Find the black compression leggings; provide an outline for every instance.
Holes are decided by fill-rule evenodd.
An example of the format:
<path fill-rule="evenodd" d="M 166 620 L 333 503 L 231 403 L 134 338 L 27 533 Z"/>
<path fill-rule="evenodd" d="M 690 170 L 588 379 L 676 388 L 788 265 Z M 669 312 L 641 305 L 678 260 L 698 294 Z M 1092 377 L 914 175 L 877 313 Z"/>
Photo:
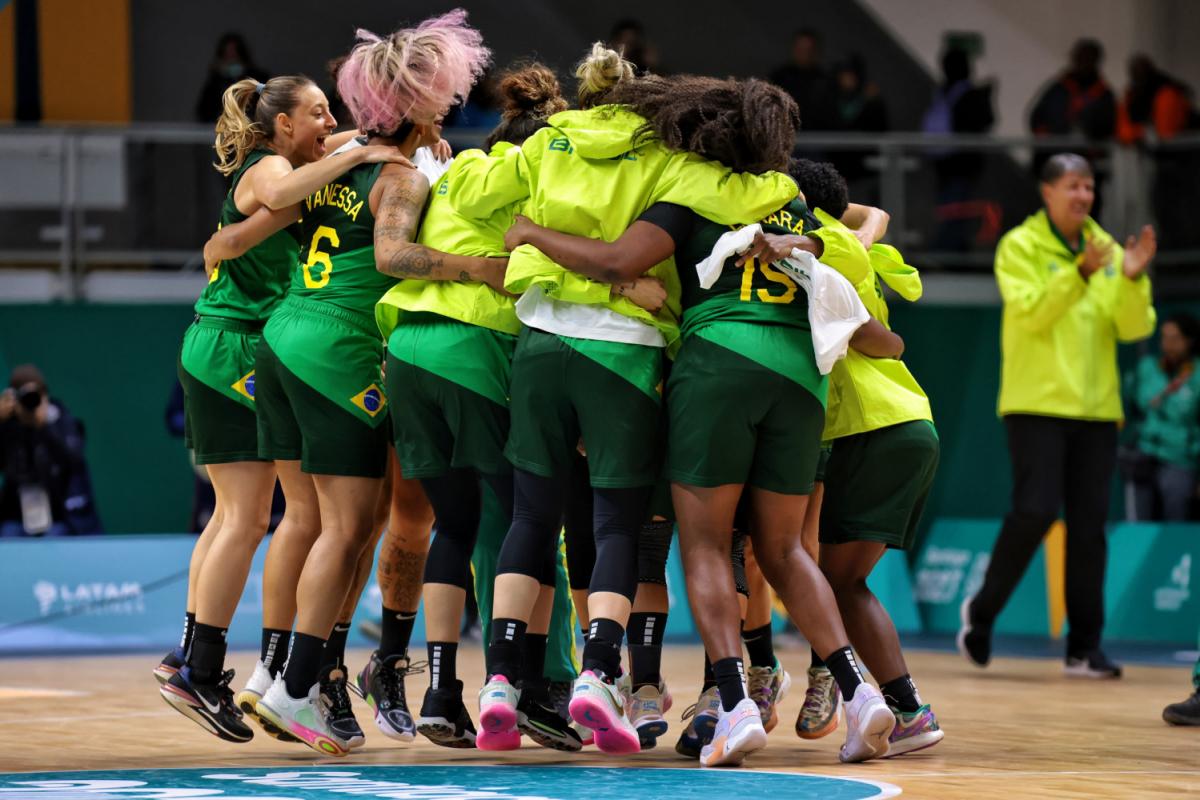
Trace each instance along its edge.
<path fill-rule="evenodd" d="M 573 456 L 567 490 L 563 523 L 567 565 L 571 590 L 584 590 L 589 587 L 596 560 L 596 550 L 593 532 L 593 498 L 589 475 L 587 459 L 577 452 Z"/>
<path fill-rule="evenodd" d="M 429 549 L 424 576 L 425 583 L 449 584 L 468 590 L 472 587 L 470 563 L 479 529 L 482 510 L 481 480 L 487 483 L 497 497 L 506 516 L 511 517 L 513 505 L 513 484 L 511 476 L 482 474 L 468 468 L 457 468 L 437 477 L 419 479 L 435 513 L 435 535 Z"/>
<path fill-rule="evenodd" d="M 553 574 L 547 582 L 543 577 L 546 553 L 553 553 L 562 519 L 564 496 L 563 480 L 541 477 L 517 468 L 514 472 L 514 506 L 513 523 L 503 545 L 498 559 L 497 574 L 515 573 L 535 578 L 545 585 L 553 585 Z M 637 586 L 637 535 L 644 517 L 652 486 L 628 489 L 593 488 L 593 526 L 596 549 L 596 563 L 589 586 L 590 592 L 616 592 L 632 601 Z"/>

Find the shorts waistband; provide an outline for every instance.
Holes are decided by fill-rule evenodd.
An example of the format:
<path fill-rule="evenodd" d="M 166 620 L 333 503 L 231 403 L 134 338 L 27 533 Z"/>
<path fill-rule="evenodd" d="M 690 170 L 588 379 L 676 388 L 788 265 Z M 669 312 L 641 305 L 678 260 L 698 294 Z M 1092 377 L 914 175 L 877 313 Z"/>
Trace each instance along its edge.
<path fill-rule="evenodd" d="M 261 333 L 265 325 L 263 321 L 242 320 L 225 317 L 205 315 L 196 315 L 193 322 L 200 327 L 231 331 L 241 333 Z"/>
<path fill-rule="evenodd" d="M 290 294 L 285 297 L 280 307 L 303 313 L 312 313 L 341 321 L 374 338 L 382 338 L 373 315 L 349 310 L 329 303 L 311 300 L 295 295 Z"/>

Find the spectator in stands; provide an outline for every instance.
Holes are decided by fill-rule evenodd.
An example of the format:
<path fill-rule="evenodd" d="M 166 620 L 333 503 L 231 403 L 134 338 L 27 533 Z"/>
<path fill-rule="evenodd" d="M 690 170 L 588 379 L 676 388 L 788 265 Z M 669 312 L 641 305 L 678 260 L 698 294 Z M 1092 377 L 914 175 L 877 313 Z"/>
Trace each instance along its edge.
<path fill-rule="evenodd" d="M 1160 327 L 1160 356 L 1144 355 L 1127 381 L 1130 417 L 1138 422 L 1135 446 L 1121 453 L 1125 478 L 1133 484 L 1135 519 L 1140 520 L 1186 521 L 1189 517 L 1196 490 L 1196 473 L 1200 458 L 1200 363 L 1197 356 L 1200 339 L 1200 325 L 1191 315 L 1180 313 L 1167 318 Z"/>
<path fill-rule="evenodd" d="M 1126 145 L 1144 142 L 1148 136 L 1158 140 L 1168 140 L 1193 127 L 1195 122 L 1192 104 L 1192 90 L 1186 85 L 1158 69 L 1147 55 L 1139 54 L 1131 58 L 1129 65 L 1130 82 L 1118 107 L 1116 132 L 1119 140 Z"/>
<path fill-rule="evenodd" d="M 630 18 L 620 19 L 614 26 L 608 40 L 609 46 L 622 54 L 625 59 L 633 64 L 637 75 L 654 74 L 665 74 L 657 47 L 646 37 L 644 28 L 640 21 Z"/>
<path fill-rule="evenodd" d="M 1112 138 L 1115 128 L 1116 106 L 1114 94 L 1099 72 L 1104 53 L 1101 44 L 1094 39 L 1080 39 L 1072 47 L 1069 67 L 1044 90 L 1034 105 L 1030 119 L 1030 128 L 1035 135 L 1065 135 L 1079 133 L 1090 139 L 1100 141 Z"/>
<path fill-rule="evenodd" d="M 1066 646 L 1065 674 L 1078 677 L 1117 678 L 1122 672 L 1100 649 L 1104 618 L 1104 576 L 1107 559 L 1105 529 L 1122 409 L 1116 359 L 1116 343 L 1135 341 L 1152 335 L 1156 321 L 1146 269 L 1157 249 L 1154 231 L 1148 224 L 1122 247 L 1091 218 L 1095 184 L 1090 164 L 1079 155 L 1059 153 L 1046 162 L 1040 186 L 1044 207 L 1000 240 L 994 266 L 1003 302 L 1001 388 L 997 407 L 1007 431 L 1013 478 L 1012 509 L 1005 519 L 979 592 L 964 602 L 958 649 L 974 664 L 985 667 L 991 655 L 991 629 L 1061 508 L 1066 509 L 1066 600 L 1069 629 Z"/>
<path fill-rule="evenodd" d="M 821 61 L 821 40 L 817 31 L 803 27 L 795 32 L 792 39 L 790 61 L 774 70 L 769 76 L 769 80 L 789 93 L 797 103 L 801 116 L 802 129 L 810 131 L 829 130 L 832 126 L 832 86 L 830 78 Z"/>
<path fill-rule="evenodd" d="M 886 107 L 877 86 L 867 80 L 864 61 L 859 55 L 855 55 L 835 66 L 833 73 L 834 78 L 832 108 L 833 112 L 832 127 L 839 131 L 862 132 L 881 132 L 887 130 L 888 124 Z M 850 194 L 861 202 L 869 204 L 878 204 L 879 192 L 878 178 L 866 161 L 877 153 L 874 147 L 866 147 L 861 149 L 834 150 L 829 155 L 829 159 L 850 185 Z"/>
<path fill-rule="evenodd" d="M 207 76 L 196 103 L 195 110 L 196 122 L 213 124 L 222 113 L 222 95 L 229 86 L 246 77 L 252 77 L 264 82 L 271 77 L 269 73 L 254 62 L 244 38 L 237 32 L 226 32 L 218 41 L 214 58 L 210 64 Z"/>
<path fill-rule="evenodd" d="M 979 230 L 986 244 L 991 245 L 996 239 L 988 240 L 989 230 L 998 235 L 998 223 L 993 227 L 991 220 L 999 215 L 993 205 L 977 199 L 977 189 L 985 164 L 985 153 L 948 147 L 929 151 L 937 180 L 938 192 L 936 213 L 939 222 L 934 249 L 959 251 L 970 249 L 973 230 Z M 994 123 L 991 83 L 976 86 L 971 77 L 971 61 L 968 52 L 960 47 L 950 47 L 942 56 L 943 81 L 935 90 L 933 101 L 924 116 L 922 128 L 925 133 L 936 135 L 957 134 L 980 134 L 990 131 Z"/>
<path fill-rule="evenodd" d="M 97 514 L 84 453 L 85 435 L 83 424 L 71 415 L 60 400 L 50 396 L 41 372 L 34 365 L 20 365 L 13 370 L 8 387 L 0 393 L 0 477 L 4 478 L 0 492 L 0 536 L 89 534 L 103 531 Z"/>

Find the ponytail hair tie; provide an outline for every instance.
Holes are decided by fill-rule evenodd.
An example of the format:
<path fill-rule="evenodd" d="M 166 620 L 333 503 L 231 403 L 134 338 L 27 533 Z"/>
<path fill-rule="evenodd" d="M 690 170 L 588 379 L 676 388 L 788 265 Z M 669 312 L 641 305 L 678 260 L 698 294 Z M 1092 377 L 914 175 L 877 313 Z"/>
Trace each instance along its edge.
<path fill-rule="evenodd" d="M 261 95 L 265 88 L 266 88 L 266 84 L 261 82 L 256 82 L 256 91 L 258 95 Z"/>

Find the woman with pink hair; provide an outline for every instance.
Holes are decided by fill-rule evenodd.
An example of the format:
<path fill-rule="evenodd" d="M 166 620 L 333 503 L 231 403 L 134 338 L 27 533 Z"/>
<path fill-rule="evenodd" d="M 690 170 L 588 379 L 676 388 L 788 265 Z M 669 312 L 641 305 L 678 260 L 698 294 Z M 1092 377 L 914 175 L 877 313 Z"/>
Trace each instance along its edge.
<path fill-rule="evenodd" d="M 325 755 L 343 756 L 363 739 L 348 740 L 331 722 L 329 711 L 319 701 L 321 655 L 373 532 L 374 510 L 384 488 L 389 433 L 387 400 L 380 371 L 383 353 L 373 313 L 376 302 L 398 279 L 471 280 L 502 288 L 506 259 L 454 256 L 414 243 L 430 185 L 417 170 L 366 165 L 352 169 L 294 207 L 292 220 L 301 216 L 301 251 L 288 296 L 265 331 L 258 355 L 259 454 L 278 460 L 300 460 L 301 469 L 314 477 L 323 528 L 307 559 L 297 589 L 297 623 L 287 666 L 257 705 L 259 715 Z M 466 12 L 457 10 L 383 37 L 359 30 L 359 42 L 339 67 L 337 85 L 356 125 L 371 143 L 394 146 L 407 156 L 440 140 L 441 120 L 449 106 L 465 97 L 490 56 L 478 31 L 466 25 Z M 406 655 L 385 663 L 374 657 L 360 685 L 386 735 L 411 741 L 413 723 L 396 685 L 408 667 Z M 287 220 L 250 218 L 237 239 L 244 245 Z"/>

